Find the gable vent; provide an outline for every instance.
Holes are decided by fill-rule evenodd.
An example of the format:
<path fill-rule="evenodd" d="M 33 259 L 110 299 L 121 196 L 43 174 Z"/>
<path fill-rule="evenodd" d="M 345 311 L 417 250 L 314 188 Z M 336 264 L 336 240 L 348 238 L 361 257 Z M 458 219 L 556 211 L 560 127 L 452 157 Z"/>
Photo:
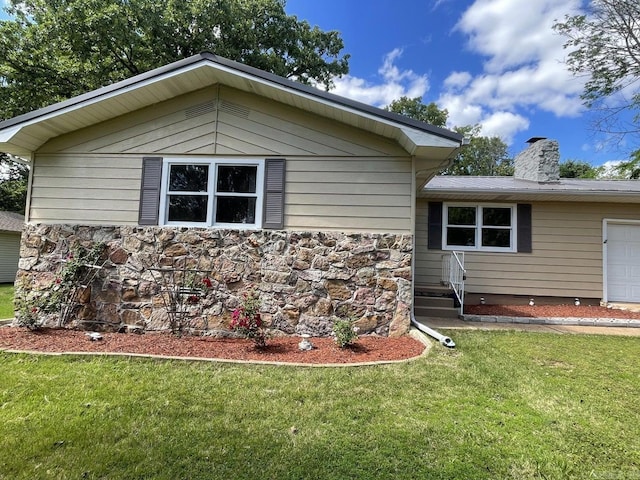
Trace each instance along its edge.
<path fill-rule="evenodd" d="M 209 113 L 213 112 L 215 109 L 215 102 L 205 102 L 207 103 L 200 104 L 189 108 L 185 110 L 185 115 L 186 119 L 188 119 L 203 115 Z"/>
<path fill-rule="evenodd" d="M 249 118 L 250 109 L 240 105 L 230 102 L 222 100 L 220 110 L 229 114 L 244 118 Z"/>

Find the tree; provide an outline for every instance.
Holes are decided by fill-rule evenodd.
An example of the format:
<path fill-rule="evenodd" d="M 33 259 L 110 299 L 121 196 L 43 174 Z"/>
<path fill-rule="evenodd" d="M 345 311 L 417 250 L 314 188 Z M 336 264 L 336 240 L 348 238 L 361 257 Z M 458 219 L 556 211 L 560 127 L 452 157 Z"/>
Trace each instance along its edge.
<path fill-rule="evenodd" d="M 434 102 L 427 104 L 422 103 L 421 97 L 410 98 L 403 95 L 402 97 L 391 102 L 385 109 L 385 110 L 400 114 L 438 127 L 445 127 L 448 117 L 448 111 L 445 109 L 440 110 Z"/>
<path fill-rule="evenodd" d="M 470 143 L 461 149 L 452 165 L 441 173 L 445 175 L 471 175 L 494 176 L 505 176 L 513 174 L 513 159 L 509 158 L 507 145 L 498 137 L 486 137 L 480 135 L 480 126 L 455 127 L 454 130 L 470 138 Z M 440 127 L 445 127 L 448 117 L 448 110 L 439 108 L 435 103 L 424 104 L 420 97 L 410 98 L 404 96 L 388 105 L 385 109 L 421 121 Z"/>
<path fill-rule="evenodd" d="M 488 137 L 480 135 L 481 127 L 477 125 L 455 128 L 454 130 L 470 139 L 470 143 L 462 148 L 451 166 L 441 173 L 445 175 L 502 176 L 508 176 L 512 175 L 514 171 L 513 160 L 508 153 L 508 146 L 497 136 Z"/>
<path fill-rule="evenodd" d="M 614 168 L 614 176 L 618 178 L 629 179 L 640 179 L 640 149 L 639 151 L 634 152 L 632 158 L 628 161 L 622 162 Z"/>
<path fill-rule="evenodd" d="M 591 0 L 588 15 L 565 16 L 565 21 L 554 24 L 554 29 L 568 39 L 564 47 L 572 50 L 565 61 L 570 71 L 577 75 L 587 75 L 588 79 L 581 97 L 587 107 L 600 109 L 603 113 L 595 128 L 606 132 L 621 135 L 640 132 L 640 119 L 636 113 L 630 125 L 624 122 L 621 112 L 637 110 L 640 106 L 640 88 L 638 82 L 640 78 L 640 2 L 636 0 Z M 611 101 L 615 95 L 617 102 Z"/>
<path fill-rule="evenodd" d="M 11 0 L 7 10 L 15 19 L 0 22 L 0 117 L 7 118 L 80 94 L 201 52 L 206 51 L 307 84 L 315 83 L 330 89 L 333 79 L 347 73 L 349 55 L 341 55 L 343 42 L 338 31 L 324 31 L 285 13 L 285 0 Z"/>
<path fill-rule="evenodd" d="M 602 167 L 594 167 L 590 164 L 584 161 L 574 160 L 568 160 L 559 164 L 560 178 L 574 178 L 593 179 L 597 178 L 602 174 Z"/>
<path fill-rule="evenodd" d="M 16 212 L 24 214 L 26 203 L 28 176 L 29 169 L 25 164 L 12 160 L 5 153 L 0 153 L 0 170 L 2 174 L 0 182 L 0 211 L 7 211 Z"/>

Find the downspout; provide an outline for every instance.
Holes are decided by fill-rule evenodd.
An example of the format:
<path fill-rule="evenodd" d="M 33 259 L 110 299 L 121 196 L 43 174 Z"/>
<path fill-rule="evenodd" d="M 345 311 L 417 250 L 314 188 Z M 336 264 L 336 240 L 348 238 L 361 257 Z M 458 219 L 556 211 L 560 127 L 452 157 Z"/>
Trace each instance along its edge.
<path fill-rule="evenodd" d="M 411 315 L 411 322 L 417 329 L 439 341 L 443 346 L 450 348 L 455 348 L 455 342 L 449 337 L 445 336 L 433 329 L 417 321 L 415 317 L 412 304 Z"/>
<path fill-rule="evenodd" d="M 419 330 L 437 340 L 443 345 L 449 348 L 455 348 L 455 343 L 451 338 L 441 334 L 435 330 L 421 323 L 416 320 L 414 311 L 415 303 L 415 267 L 416 237 L 416 216 L 414 213 L 413 218 L 413 230 L 412 241 L 413 261 L 411 262 L 412 274 L 412 299 L 410 313 L 411 324 Z M 415 155 L 412 162 L 413 170 L 413 207 L 415 212 L 417 202 L 417 198 L 415 185 L 415 181 L 418 173 L 415 168 Z M 437 169 L 444 168 L 445 163 L 448 167 L 453 157 L 449 156 Z M 463 146 L 465 143 L 463 139 Z M 420 188 L 424 187 L 422 184 Z"/>

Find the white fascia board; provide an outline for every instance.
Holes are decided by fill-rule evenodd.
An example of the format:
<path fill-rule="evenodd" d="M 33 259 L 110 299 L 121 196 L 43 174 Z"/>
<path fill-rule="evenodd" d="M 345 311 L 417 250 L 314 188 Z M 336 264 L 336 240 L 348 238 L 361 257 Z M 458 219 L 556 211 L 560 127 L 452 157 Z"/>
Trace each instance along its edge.
<path fill-rule="evenodd" d="M 341 104 L 332 101 L 303 91 L 293 90 L 285 85 L 281 85 L 236 69 L 205 59 L 199 62 L 171 71 L 156 77 L 148 78 L 124 87 L 108 91 L 103 94 L 98 90 L 94 91 L 94 96 L 76 103 L 25 121 L 12 126 L 5 130 L 0 130 L 0 142 L 7 142 L 24 128 L 43 122 L 110 99 L 166 80 L 183 74 L 187 72 L 203 68 L 210 68 L 221 73 L 229 75 L 233 78 L 240 78 L 254 84 L 259 84 L 271 90 L 284 92 L 289 95 L 296 96 L 335 110 L 341 111 L 353 116 L 370 120 L 379 124 L 390 126 L 396 131 L 395 139 L 411 154 L 419 147 L 437 146 L 451 148 L 460 147 L 459 143 L 430 133 L 411 128 L 388 119 Z M 212 79 L 212 83 L 216 83 L 216 79 Z M 105 89 L 110 89 L 108 85 Z M 43 143 L 48 139 L 43 139 Z"/>
<path fill-rule="evenodd" d="M 14 126 L 7 129 L 3 130 L 0 131 L 0 144 L 9 144 L 12 139 L 19 133 L 22 128 L 21 126 Z"/>
<path fill-rule="evenodd" d="M 147 79 L 125 87 L 101 94 L 95 90 L 96 96 L 88 99 L 28 120 L 0 131 L 0 143 L 9 143 L 12 138 L 24 129 L 32 125 L 44 122 L 48 120 L 68 114 L 81 109 L 110 99 L 135 90 L 157 83 L 184 73 L 193 70 L 203 67 L 203 64 L 194 64 L 178 70 L 172 71 L 160 76 Z M 43 143 L 49 139 L 43 139 Z"/>
<path fill-rule="evenodd" d="M 461 146 L 461 143 L 421 131 L 407 127 L 402 127 L 401 130 L 402 134 L 413 147 L 413 151 L 408 153 L 414 154 L 416 149 L 423 147 L 457 148 Z"/>
<path fill-rule="evenodd" d="M 253 76 L 247 73 L 230 68 L 223 65 L 213 64 L 215 68 L 235 76 L 242 77 L 250 82 L 260 84 L 270 89 L 282 91 L 290 95 L 294 95 L 328 107 L 332 109 L 342 111 L 355 116 L 373 121 L 377 123 L 393 127 L 398 132 L 394 139 L 400 142 L 403 148 L 407 149 L 408 153 L 413 155 L 413 151 L 417 148 L 425 146 L 438 146 L 456 148 L 460 146 L 460 143 L 440 137 L 437 135 L 417 130 L 384 118 L 343 105 L 342 105 L 312 94 L 296 90 L 295 91 L 285 86 L 274 83 L 264 79 Z M 409 142 L 407 146 L 406 141 Z"/>

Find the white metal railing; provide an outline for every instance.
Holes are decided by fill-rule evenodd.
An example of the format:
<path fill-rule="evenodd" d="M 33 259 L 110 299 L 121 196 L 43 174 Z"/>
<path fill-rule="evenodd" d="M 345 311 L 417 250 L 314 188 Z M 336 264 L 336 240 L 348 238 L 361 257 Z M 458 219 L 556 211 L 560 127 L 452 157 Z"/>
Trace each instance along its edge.
<path fill-rule="evenodd" d="M 442 255 L 442 273 L 441 280 L 444 285 L 450 286 L 453 290 L 460 305 L 460 313 L 463 314 L 464 302 L 464 283 L 466 279 L 466 271 L 464 268 L 464 252 L 460 252 L 452 251 L 452 252 Z"/>

